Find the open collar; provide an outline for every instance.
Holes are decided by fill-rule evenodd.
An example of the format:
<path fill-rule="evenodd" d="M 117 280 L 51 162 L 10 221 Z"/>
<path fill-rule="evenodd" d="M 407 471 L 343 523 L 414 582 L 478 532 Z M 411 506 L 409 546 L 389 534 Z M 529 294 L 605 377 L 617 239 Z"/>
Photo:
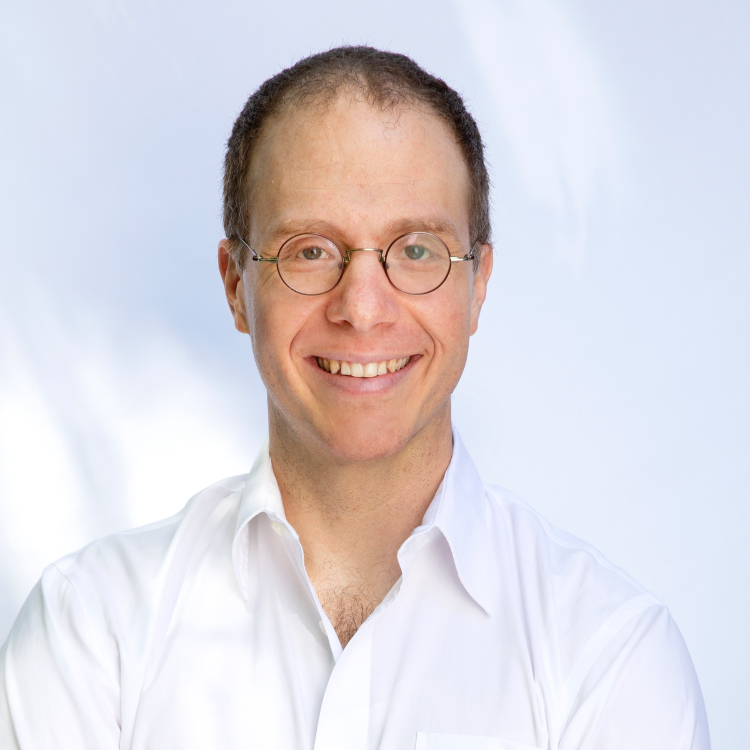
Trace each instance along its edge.
<path fill-rule="evenodd" d="M 489 613 L 489 534 L 486 512 L 485 487 L 454 426 L 452 458 L 439 488 L 425 515 L 421 528 L 425 530 L 434 526 L 440 530 L 448 542 L 460 581 L 469 594 L 485 612 Z M 232 549 L 233 566 L 243 597 L 247 598 L 248 524 L 261 513 L 265 513 L 273 522 L 283 524 L 294 538 L 298 539 L 297 533 L 286 521 L 282 499 L 270 460 L 268 440 L 265 440 L 248 475 L 240 502 Z"/>

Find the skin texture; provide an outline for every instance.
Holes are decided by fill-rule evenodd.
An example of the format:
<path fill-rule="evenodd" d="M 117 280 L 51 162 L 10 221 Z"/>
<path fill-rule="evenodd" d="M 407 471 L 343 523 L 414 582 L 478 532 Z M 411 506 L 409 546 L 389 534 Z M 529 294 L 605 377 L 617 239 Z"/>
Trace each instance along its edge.
<path fill-rule="evenodd" d="M 399 547 L 420 522 L 442 479 L 452 453 L 450 398 L 465 365 L 470 335 L 475 333 L 492 266 L 491 246 L 485 245 L 477 272 L 470 262 L 454 264 L 447 280 L 438 290 L 423 296 L 411 296 L 392 288 L 374 253 L 355 253 L 340 283 L 326 295 L 302 296 L 285 287 L 273 264 L 247 261 L 243 270 L 236 267 L 225 239 L 219 245 L 219 265 L 236 328 L 251 337 L 255 358 L 268 395 L 271 462 L 280 487 L 287 518 L 300 535 L 308 575 L 344 646 L 401 575 L 396 556 Z M 462 256 L 470 250 L 467 168 L 447 126 L 433 115 L 414 107 L 382 111 L 366 103 L 358 92 L 344 91 L 331 103 L 287 111 L 268 123 L 254 154 L 249 177 L 253 189 L 250 246 L 262 255 L 274 257 L 281 243 L 292 234 L 311 230 L 329 236 L 344 248 L 386 248 L 392 240 L 408 231 L 432 231 L 444 240 L 454 256 Z M 365 363 L 412 356 L 404 370 L 375 378 L 355 378 L 328 373 L 318 367 L 316 357 Z"/>

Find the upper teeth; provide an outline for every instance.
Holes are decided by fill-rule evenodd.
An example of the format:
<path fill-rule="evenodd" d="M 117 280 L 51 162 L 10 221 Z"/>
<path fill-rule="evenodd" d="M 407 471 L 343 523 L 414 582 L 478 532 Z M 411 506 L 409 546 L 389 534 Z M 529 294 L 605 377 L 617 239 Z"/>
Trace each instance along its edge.
<path fill-rule="evenodd" d="M 329 372 L 336 374 L 347 375 L 355 377 L 375 377 L 379 375 L 384 375 L 390 372 L 392 373 L 401 369 L 410 361 L 410 357 L 406 357 L 379 362 L 361 363 L 353 363 L 331 359 L 317 357 L 317 361 L 320 367 Z"/>

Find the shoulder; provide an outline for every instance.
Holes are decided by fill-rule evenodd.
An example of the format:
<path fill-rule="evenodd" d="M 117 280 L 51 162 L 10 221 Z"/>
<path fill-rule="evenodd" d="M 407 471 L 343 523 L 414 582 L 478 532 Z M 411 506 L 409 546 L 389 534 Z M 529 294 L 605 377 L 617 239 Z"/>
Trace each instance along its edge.
<path fill-rule="evenodd" d="M 127 567 L 129 574 L 141 571 L 147 576 L 153 575 L 162 564 L 168 551 L 185 537 L 192 537 L 201 530 L 208 515 L 222 503 L 229 510 L 229 504 L 222 502 L 232 498 L 237 506 L 246 478 L 246 474 L 221 480 L 196 493 L 179 512 L 170 517 L 139 527 L 115 533 L 94 541 L 77 551 L 65 556 L 53 564 L 67 578 L 78 578 L 87 572 L 100 575 L 103 570 L 114 573 L 118 567 Z"/>
<path fill-rule="evenodd" d="M 488 485 L 486 491 L 489 502 L 491 523 L 502 525 L 506 529 L 513 557 L 538 572 L 542 572 L 559 590 L 558 594 L 563 595 L 573 587 L 578 594 L 590 588 L 594 590 L 603 588 L 618 600 L 644 595 L 652 598 L 655 603 L 660 603 L 655 597 L 623 570 L 609 560 L 591 544 L 553 525 L 540 513 L 516 495 L 500 487 Z"/>
<path fill-rule="evenodd" d="M 500 488 L 489 485 L 486 489 L 490 519 L 497 539 L 504 539 L 507 547 L 506 561 L 513 569 L 518 602 L 535 668 L 557 708 L 549 723 L 576 746 L 590 735 L 605 739 L 601 746 L 656 748 L 664 738 L 682 738 L 675 746 L 708 748 L 707 727 L 700 688 L 685 643 L 665 604 L 588 543 L 556 527 L 520 498 Z M 689 738 L 698 738 L 693 746 Z"/>
<path fill-rule="evenodd" d="M 491 524 L 506 535 L 510 563 L 513 567 L 521 608 L 536 628 L 543 628 L 556 642 L 562 671 L 569 671 L 585 650 L 595 649 L 598 642 L 602 647 L 632 620 L 652 609 L 667 611 L 662 602 L 590 544 L 556 527 L 528 504 L 507 490 L 493 486 L 486 486 Z"/>
<path fill-rule="evenodd" d="M 110 627 L 116 622 L 123 623 L 131 622 L 154 607 L 174 570 L 185 567 L 202 538 L 216 523 L 208 523 L 212 517 L 228 526 L 233 523 L 246 477 L 242 475 L 219 481 L 200 491 L 190 499 L 184 508 L 172 517 L 141 527 L 116 533 L 97 540 L 55 562 L 46 569 L 41 580 L 41 592 L 46 600 L 55 599 L 58 591 L 71 588 L 90 620 L 101 619 L 100 625 Z"/>
<path fill-rule="evenodd" d="M 0 653 L 0 735 L 4 723 L 21 723 L 30 737 L 46 738 L 39 746 L 58 747 L 60 736 L 67 736 L 71 747 L 114 747 L 119 741 L 123 717 L 122 684 L 141 685 L 154 637 L 166 629 L 190 565 L 198 561 L 214 539 L 225 557 L 232 557 L 223 540 L 232 538 L 245 477 L 233 477 L 210 486 L 193 496 L 183 509 L 171 518 L 102 538 L 48 566 L 22 608 Z M 56 719 L 50 723 L 50 710 Z"/>
<path fill-rule="evenodd" d="M 486 489 L 489 516 L 496 540 L 504 540 L 508 550 L 503 559 L 512 567 L 517 599 L 537 675 L 549 689 L 547 697 L 556 707 L 549 722 L 558 734 L 576 746 L 595 737 L 597 746 L 655 748 L 665 746 L 664 738 L 673 746 L 709 748 L 705 709 L 697 677 L 681 634 L 665 604 L 588 543 L 554 526 L 541 514 L 511 492 L 490 485 Z"/>

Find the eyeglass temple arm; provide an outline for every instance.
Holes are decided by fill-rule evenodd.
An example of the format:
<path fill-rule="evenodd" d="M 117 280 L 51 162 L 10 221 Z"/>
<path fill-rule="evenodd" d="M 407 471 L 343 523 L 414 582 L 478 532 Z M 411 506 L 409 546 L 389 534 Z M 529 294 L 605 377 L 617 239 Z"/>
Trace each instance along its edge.
<path fill-rule="evenodd" d="M 265 257 L 261 256 L 252 248 L 240 237 L 238 237 L 239 241 L 251 252 L 251 260 L 258 262 L 267 262 L 276 264 L 278 261 L 278 257 Z"/>
<path fill-rule="evenodd" d="M 475 260 L 475 251 L 477 244 L 475 242 L 470 251 L 470 253 L 464 256 L 450 256 L 450 262 L 453 263 L 466 261 Z"/>

